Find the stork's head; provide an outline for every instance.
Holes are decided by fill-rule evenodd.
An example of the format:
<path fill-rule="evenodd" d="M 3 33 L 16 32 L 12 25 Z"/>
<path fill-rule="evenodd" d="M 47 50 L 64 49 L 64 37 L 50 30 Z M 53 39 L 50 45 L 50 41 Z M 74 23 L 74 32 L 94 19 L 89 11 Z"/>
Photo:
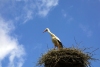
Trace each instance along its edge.
<path fill-rule="evenodd" d="M 50 31 L 49 28 L 47 28 L 42 32 L 44 33 L 45 32 L 49 32 Z"/>

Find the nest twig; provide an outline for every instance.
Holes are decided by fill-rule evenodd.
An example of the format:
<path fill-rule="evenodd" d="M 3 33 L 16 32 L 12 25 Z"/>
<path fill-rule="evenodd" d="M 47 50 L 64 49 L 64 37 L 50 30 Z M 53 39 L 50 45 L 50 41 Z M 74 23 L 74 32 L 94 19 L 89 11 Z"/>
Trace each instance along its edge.
<path fill-rule="evenodd" d="M 39 59 L 38 64 L 39 66 L 40 64 L 40 66 L 44 64 L 44 67 L 86 67 L 90 66 L 90 60 L 94 60 L 94 58 L 91 58 L 93 57 L 89 54 L 91 53 L 85 53 L 81 50 L 77 48 L 64 48 L 60 50 L 55 50 L 53 49 L 48 51 L 46 54 L 42 55 L 43 56 Z"/>

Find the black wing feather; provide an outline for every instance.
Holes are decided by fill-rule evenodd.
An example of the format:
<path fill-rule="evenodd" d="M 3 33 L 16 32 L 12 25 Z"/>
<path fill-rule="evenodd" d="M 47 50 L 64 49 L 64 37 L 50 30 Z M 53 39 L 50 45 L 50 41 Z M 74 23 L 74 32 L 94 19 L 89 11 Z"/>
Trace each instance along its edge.
<path fill-rule="evenodd" d="M 62 42 L 61 42 L 58 40 L 57 40 L 59 44 L 60 42 L 60 44 L 63 49 L 63 45 Z"/>

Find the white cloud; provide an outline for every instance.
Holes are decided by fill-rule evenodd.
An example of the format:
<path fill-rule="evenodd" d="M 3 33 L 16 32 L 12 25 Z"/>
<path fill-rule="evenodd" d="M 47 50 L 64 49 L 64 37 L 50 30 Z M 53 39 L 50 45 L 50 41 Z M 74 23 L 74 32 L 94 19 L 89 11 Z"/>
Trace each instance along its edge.
<path fill-rule="evenodd" d="M 8 57 L 9 58 L 8 67 L 22 67 L 23 63 L 24 63 L 24 59 L 23 58 L 25 54 L 24 47 L 18 43 L 17 38 L 16 38 L 12 36 L 11 35 L 12 30 L 14 29 L 14 24 L 13 26 L 12 21 L 6 21 L 2 18 L 0 16 L 0 67 L 4 67 L 2 65 L 2 61 L 6 58 L 4 57 Z"/>
<path fill-rule="evenodd" d="M 38 9 L 39 9 L 38 14 L 41 16 L 46 16 L 52 7 L 59 5 L 58 4 L 58 0 L 41 0 L 41 1 L 37 3 Z"/>
<path fill-rule="evenodd" d="M 23 7 L 24 9 L 25 12 L 26 10 L 26 18 L 24 19 L 28 20 L 32 19 L 34 14 L 34 16 L 37 15 L 38 15 L 42 17 L 48 16 L 47 15 L 52 8 L 58 5 L 58 0 L 32 0 L 34 1 L 29 1 L 25 2 L 25 7 Z M 25 1 L 26 1 L 27 0 L 25 0 Z"/>
<path fill-rule="evenodd" d="M 84 32 L 87 36 L 88 37 L 92 36 L 93 34 L 92 30 L 89 29 L 89 26 L 88 26 L 81 24 L 79 25 L 80 27 Z"/>
<path fill-rule="evenodd" d="M 26 22 L 31 19 L 33 19 L 34 16 L 38 15 L 42 17 L 48 16 L 47 15 L 52 8 L 58 5 L 58 0 L 32 0 L 34 1 L 30 0 L 31 1 L 24 0 L 25 2 L 25 7 L 24 5 L 23 9 L 25 13 L 23 15 L 25 19 L 24 22 Z"/>
<path fill-rule="evenodd" d="M 26 23 L 27 21 L 32 19 L 33 18 L 32 14 L 33 16 L 33 11 L 29 9 L 28 9 L 26 6 L 24 10 L 26 11 L 26 16 L 24 16 L 24 22 L 22 23 Z"/>
<path fill-rule="evenodd" d="M 43 17 L 47 16 L 51 9 L 56 6 L 58 5 L 58 0 L 4 0 L 6 1 L 1 0 L 0 3 L 0 12 L 2 17 L 9 19 L 12 17 L 12 19 L 17 20 L 17 22 L 24 22 L 24 23 L 32 19 L 34 18 L 32 17 L 38 16 L 36 15 Z M 7 9 L 4 9 L 5 8 Z"/>

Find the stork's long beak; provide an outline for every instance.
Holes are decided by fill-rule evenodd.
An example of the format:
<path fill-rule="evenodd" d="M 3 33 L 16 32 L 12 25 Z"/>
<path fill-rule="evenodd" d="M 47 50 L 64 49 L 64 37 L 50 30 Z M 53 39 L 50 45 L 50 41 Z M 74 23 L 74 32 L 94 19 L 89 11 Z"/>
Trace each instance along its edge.
<path fill-rule="evenodd" d="M 44 33 L 48 30 L 44 30 L 43 33 Z"/>

